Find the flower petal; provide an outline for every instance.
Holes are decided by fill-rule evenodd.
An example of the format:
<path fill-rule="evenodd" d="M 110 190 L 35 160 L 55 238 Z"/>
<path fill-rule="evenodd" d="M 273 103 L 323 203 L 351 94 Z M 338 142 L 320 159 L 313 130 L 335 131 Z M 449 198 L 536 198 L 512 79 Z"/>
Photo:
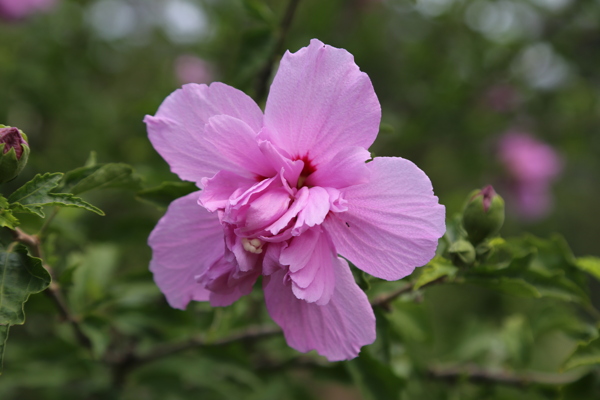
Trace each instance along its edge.
<path fill-rule="evenodd" d="M 256 180 L 238 175 L 232 172 L 223 170 L 218 172 L 211 178 L 203 178 L 201 182 L 202 190 L 199 197 L 199 203 L 208 210 L 213 212 L 219 209 L 224 209 L 229 203 L 230 198 L 235 194 L 240 195 L 256 184 Z"/>
<path fill-rule="evenodd" d="M 196 272 L 193 268 L 176 270 L 165 268 L 155 262 L 150 262 L 150 269 L 154 276 L 154 280 L 161 291 L 165 296 L 170 306 L 179 309 L 184 310 L 189 302 L 193 300 L 198 301 L 208 301 L 211 293 L 195 281 Z"/>
<path fill-rule="evenodd" d="M 367 165 L 371 173 L 370 183 L 350 187 L 344 190 L 344 197 L 347 201 L 348 212 L 335 214 L 330 213 L 323 225 L 330 234 L 337 252 L 367 273 L 386 280 L 395 280 L 403 278 L 412 272 L 415 267 L 424 265 L 434 256 L 438 241 L 445 231 L 445 209 L 433 194 L 432 186 L 428 176 L 410 161 L 400 158 L 389 158 L 377 157 Z"/>
<path fill-rule="evenodd" d="M 303 186 L 296 194 L 294 201 L 285 213 L 276 221 L 265 229 L 274 235 L 276 235 L 281 231 L 287 227 L 292 220 L 306 205 L 308 201 L 309 195 L 309 188 Z"/>
<path fill-rule="evenodd" d="M 309 186 L 316 186 L 340 189 L 350 186 L 365 183 L 369 181 L 369 171 L 366 166 L 366 161 L 371 158 L 370 152 L 361 147 L 346 147 L 336 154 L 331 160 L 324 164 L 319 166 L 317 170 L 306 178 L 305 184 Z"/>
<path fill-rule="evenodd" d="M 248 124 L 241 120 L 227 115 L 218 115 L 210 118 L 205 127 L 205 136 L 203 139 L 203 149 L 205 157 L 209 158 L 221 169 L 227 170 L 238 173 L 239 175 L 269 177 L 275 175 L 278 171 L 271 166 L 264 157 L 258 146 L 258 142 L 255 133 Z"/>
<path fill-rule="evenodd" d="M 295 296 L 310 303 L 314 302 L 319 305 L 324 305 L 329 302 L 334 292 L 335 284 L 335 270 L 338 266 L 337 254 L 330 240 L 322 231 L 320 227 L 315 227 L 292 239 L 290 245 L 281 251 L 280 264 L 289 265 L 289 274 L 292 284 L 292 290 Z"/>
<path fill-rule="evenodd" d="M 280 269 L 284 268 L 279 261 L 282 249 L 284 249 L 287 245 L 286 241 L 279 243 L 270 243 L 266 245 L 267 249 L 264 257 L 263 262 L 262 275 L 270 275 Z"/>
<path fill-rule="evenodd" d="M 271 224 L 280 218 L 287 210 L 292 198 L 284 187 L 277 187 L 266 191 L 260 196 L 250 203 L 249 208 L 246 210 L 244 231 L 249 231 L 257 230 Z"/>
<path fill-rule="evenodd" d="M 274 321 L 282 327 L 286 339 L 289 345 L 299 351 L 306 352 L 313 350 L 333 361 L 347 360 L 357 356 L 362 346 L 372 343 L 375 339 L 375 319 L 373 311 L 365 294 L 354 281 L 352 274 L 346 261 L 338 257 L 338 263 L 335 267 L 336 282 L 334 294 L 327 305 L 321 306 L 298 299 L 293 294 L 289 283 L 285 281 L 286 274 L 285 270 L 279 270 L 264 279 L 264 289 L 267 308 Z"/>
<path fill-rule="evenodd" d="M 303 229 L 321 224 L 329 212 L 330 206 L 330 199 L 328 191 L 321 187 L 313 187 L 308 189 L 308 198 L 306 203 L 297 216 L 297 220 L 294 226 L 293 235 L 300 234 Z"/>
<path fill-rule="evenodd" d="M 379 129 L 381 109 L 370 80 L 366 74 L 360 71 L 351 54 L 344 50 L 325 45 L 314 38 L 308 47 L 303 48 L 295 53 L 286 52 L 282 59 L 277 73 L 272 84 L 266 105 L 264 123 L 265 128 L 260 136 L 287 152 L 294 159 L 304 158 L 311 161 L 315 166 L 329 160 L 342 148 L 349 146 L 369 147 L 375 139 Z"/>
<path fill-rule="evenodd" d="M 259 147 L 263 155 L 276 171 L 280 171 L 283 170 L 283 176 L 291 186 L 295 187 L 297 185 L 298 179 L 304 167 L 304 163 L 300 160 L 293 161 L 289 159 L 289 156 L 283 154 L 268 141 L 259 140 Z"/>
<path fill-rule="evenodd" d="M 210 302 L 212 306 L 226 306 L 230 305 L 241 297 L 250 293 L 255 282 L 260 274 L 260 270 L 241 271 L 230 254 L 227 254 L 216 262 L 201 275 L 196 276 L 196 281 L 209 290 L 210 290 Z"/>
<path fill-rule="evenodd" d="M 196 202 L 200 192 L 194 192 L 172 202 L 166 213 L 160 220 L 150 236 L 148 242 L 153 252 L 150 268 L 154 275 L 155 281 L 172 307 L 184 309 L 191 300 L 207 301 L 207 295 L 202 286 L 196 283 L 194 276 L 201 274 L 217 260 L 223 256 L 225 247 L 223 230 L 217 216 L 207 211 Z"/>
<path fill-rule="evenodd" d="M 201 177 L 210 177 L 227 165 L 228 160 L 221 155 L 213 153 L 206 141 L 205 126 L 211 117 L 218 115 L 226 115 L 244 121 L 254 133 L 259 132 L 262 126 L 262 113 L 260 109 L 252 99 L 241 91 L 219 82 L 209 85 L 185 84 L 182 89 L 178 89 L 165 99 L 158 110 L 155 116 L 146 116 L 144 121 L 147 125 L 150 140 L 155 148 L 169 164 L 173 172 L 179 175 L 180 179 L 196 182 L 200 182 Z"/>

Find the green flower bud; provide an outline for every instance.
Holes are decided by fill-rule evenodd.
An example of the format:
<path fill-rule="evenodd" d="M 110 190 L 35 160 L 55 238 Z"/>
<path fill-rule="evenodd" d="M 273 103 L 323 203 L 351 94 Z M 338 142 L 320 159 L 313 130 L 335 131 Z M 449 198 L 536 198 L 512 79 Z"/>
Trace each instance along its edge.
<path fill-rule="evenodd" d="M 504 204 L 504 200 L 494 191 L 493 187 L 489 185 L 482 189 L 472 192 L 464 209 L 462 221 L 463 226 L 468 235 L 469 240 L 475 245 L 497 234 L 503 225 L 505 215 Z"/>
<path fill-rule="evenodd" d="M 475 249 L 471 243 L 465 240 L 458 240 L 453 243 L 448 250 L 451 259 L 454 265 L 461 266 L 468 266 L 472 265 L 475 261 L 476 257 L 476 253 Z"/>
<path fill-rule="evenodd" d="M 6 127 L 0 124 L 0 183 L 8 182 L 16 177 L 26 165 L 30 151 L 26 135 L 18 129 L 13 127 Z"/>

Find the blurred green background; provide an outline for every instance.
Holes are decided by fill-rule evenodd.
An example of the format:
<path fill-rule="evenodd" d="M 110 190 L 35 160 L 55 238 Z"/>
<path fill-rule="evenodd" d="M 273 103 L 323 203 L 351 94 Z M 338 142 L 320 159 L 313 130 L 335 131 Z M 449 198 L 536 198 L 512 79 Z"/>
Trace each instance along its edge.
<path fill-rule="evenodd" d="M 373 154 L 409 158 L 428 174 L 449 216 L 461 210 L 467 192 L 490 183 L 508 200 L 504 237 L 529 232 L 546 238 L 556 231 L 564 236 L 576 255 L 600 255 L 600 219 L 597 214 L 600 184 L 600 0 L 300 0 L 282 48 L 296 51 L 314 38 L 351 52 L 360 68 L 370 76 L 383 109 L 381 133 L 371 150 Z M 19 127 L 28 134 L 31 151 L 30 162 L 20 177 L 2 188 L 8 193 L 38 173 L 67 171 L 84 164 L 92 150 L 100 162 L 131 163 L 148 187 L 177 178 L 148 142 L 142 117 L 155 113 L 162 100 L 186 80 L 224 82 L 256 96 L 260 72 L 272 61 L 287 0 L 60 0 L 55 8 L 19 21 L 0 21 L 0 123 Z M 186 313 L 169 309 L 146 271 L 151 252 L 144 242 L 163 211 L 136 199 L 133 192 L 115 190 L 90 194 L 85 198 L 106 211 L 106 218 L 67 209 L 54 220 L 46 246 L 77 304 L 100 353 L 187 337 L 213 328 L 212 334 L 253 321 L 269 322 L 257 292 L 253 299 L 215 313 L 205 304 L 195 304 Z M 404 303 L 406 319 L 419 313 L 413 332 L 400 333 L 399 354 L 415 352 L 409 359 L 495 362 L 553 371 L 576 343 L 565 337 L 553 337 L 552 326 L 569 326 L 572 309 L 551 302 L 539 303 L 450 287 L 433 288 L 423 304 Z M 125 399 L 207 399 L 362 398 L 339 367 L 272 373 L 254 368 L 256 355 L 282 349 L 291 357 L 297 353 L 286 349 L 280 337 L 252 348 L 238 347 L 189 353 L 141 368 L 123 384 Z M 119 398 L 112 390 L 110 371 L 76 346 L 42 294 L 29 301 L 27 325 L 12 328 L 0 389 L 0 399 L 54 399 Z M 508 171 L 498 158 L 498 143 L 503 134 L 512 129 L 525 131 L 556 148 L 565 168 L 550 188 L 554 206 L 549 214 L 537 220 L 522 218 L 511 198 Z M 484 390 L 465 382 L 454 385 L 433 384 L 406 391 L 404 399 L 543 399 L 546 392 L 491 386 Z M 530 351 L 525 357 L 502 338 L 524 326 Z M 437 332 L 434 344 L 408 346 L 420 330 Z M 415 367 L 406 360 L 395 365 L 396 372 L 408 378 Z M 33 232 L 41 222 L 24 216 L 25 226 Z M 592 296 L 600 304 L 599 286 L 594 286 Z M 549 314 L 563 322 L 544 322 Z"/>

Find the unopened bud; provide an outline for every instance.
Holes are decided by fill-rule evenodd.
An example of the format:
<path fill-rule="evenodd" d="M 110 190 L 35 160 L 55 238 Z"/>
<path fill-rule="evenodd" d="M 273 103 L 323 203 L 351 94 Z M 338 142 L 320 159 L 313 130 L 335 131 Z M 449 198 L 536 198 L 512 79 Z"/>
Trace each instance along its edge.
<path fill-rule="evenodd" d="M 6 127 L 0 124 L 0 183 L 8 182 L 18 175 L 26 165 L 30 151 L 26 135 L 18 129 L 13 127 Z"/>
<path fill-rule="evenodd" d="M 476 253 L 475 249 L 471 243 L 465 240 L 458 240 L 453 243 L 448 250 L 451 259 L 455 265 L 460 266 L 468 266 L 472 265 L 475 261 L 476 257 Z"/>
<path fill-rule="evenodd" d="M 480 242 L 497 234 L 503 225 L 505 215 L 504 204 L 504 200 L 494 191 L 493 187 L 488 185 L 481 190 L 477 190 L 471 193 L 468 201 L 464 209 L 462 223 L 470 241 L 475 245 L 479 244 Z"/>

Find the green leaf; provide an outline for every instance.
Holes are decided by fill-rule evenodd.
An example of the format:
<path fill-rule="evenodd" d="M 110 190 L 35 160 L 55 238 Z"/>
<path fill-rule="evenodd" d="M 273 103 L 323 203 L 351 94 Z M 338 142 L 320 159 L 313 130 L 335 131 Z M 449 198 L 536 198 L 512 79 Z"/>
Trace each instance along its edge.
<path fill-rule="evenodd" d="M 12 212 L 9 208 L 9 204 L 6 198 L 0 195 L 0 227 L 6 227 L 11 229 L 15 229 L 15 228 L 20 222 L 13 216 Z"/>
<path fill-rule="evenodd" d="M 100 359 L 107 350 L 111 340 L 110 327 L 110 320 L 96 316 L 87 316 L 81 323 L 81 328 L 86 336 L 90 339 L 92 346 L 92 351 L 95 358 Z"/>
<path fill-rule="evenodd" d="M 401 390 L 404 385 L 404 381 L 394 373 L 391 367 L 375 359 L 368 353 L 366 349 L 363 349 L 358 357 L 346 363 L 346 365 L 354 381 L 361 391 L 365 399 L 372 400 L 395 400 L 399 399 Z"/>
<path fill-rule="evenodd" d="M 528 320 L 526 316 L 521 314 L 514 314 L 505 318 L 500 334 L 504 346 L 513 363 L 520 367 L 525 367 L 530 360 L 533 347 L 534 340 L 531 328 Z"/>
<path fill-rule="evenodd" d="M 89 156 L 85 163 L 84 167 L 91 167 L 97 165 L 97 154 L 95 151 L 91 151 Z"/>
<path fill-rule="evenodd" d="M 577 284 L 559 273 L 548 276 L 543 275 L 537 271 L 530 271 L 526 274 L 525 278 L 527 282 L 535 287 L 543 297 L 550 297 L 565 301 L 585 304 L 589 303 L 589 297 L 585 291 L 580 288 Z"/>
<path fill-rule="evenodd" d="M 63 178 L 57 190 L 70 193 L 77 195 L 92 190 L 112 188 L 123 188 L 133 190 L 139 190 L 141 183 L 141 178 L 135 174 L 133 168 L 126 164 L 119 163 L 99 164 L 95 164 L 95 159 L 87 161 L 89 165 L 75 169 L 66 173 Z"/>
<path fill-rule="evenodd" d="M 369 277 L 364 271 L 360 270 L 353 265 L 352 265 L 351 269 L 354 276 L 354 278 L 356 282 L 361 289 L 366 292 L 371 288 L 371 283 L 370 285 Z"/>
<path fill-rule="evenodd" d="M 26 212 L 35 214 L 43 218 L 45 215 L 43 211 L 43 206 L 52 205 L 63 207 L 69 207 L 82 208 L 96 213 L 100 215 L 105 215 L 100 209 L 69 193 L 51 193 L 51 191 L 57 187 L 59 181 L 63 178 L 63 173 L 47 173 L 42 175 L 38 174 L 30 181 L 20 188 L 15 191 L 8 199 L 11 204 L 11 209 L 16 212 Z"/>
<path fill-rule="evenodd" d="M 588 273 L 595 277 L 596 279 L 600 280 L 600 258 L 592 256 L 587 256 L 585 257 L 581 257 L 576 259 L 576 265 L 579 269 Z"/>
<path fill-rule="evenodd" d="M 462 225 L 462 215 L 457 214 L 447 221 L 446 231 L 444 235 L 445 240 L 450 244 L 458 240 L 466 238 L 466 233 Z"/>
<path fill-rule="evenodd" d="M 47 195 L 51 190 L 57 186 L 63 175 L 62 173 L 47 173 L 42 175 L 38 174 L 31 180 L 11 194 L 8 199 L 9 204 L 17 202 L 23 205 L 29 204 L 36 201 L 37 198 Z"/>
<path fill-rule="evenodd" d="M 423 286 L 428 284 L 436 280 L 446 276 L 453 279 L 458 271 L 458 268 L 452 265 L 450 261 L 440 256 L 436 256 L 426 266 L 421 269 L 421 273 L 414 285 L 413 290 L 417 290 Z"/>
<path fill-rule="evenodd" d="M 506 294 L 522 297 L 529 297 L 538 298 L 543 296 L 538 289 L 524 280 L 519 278 L 515 278 L 503 277 L 497 278 L 465 277 L 464 283 L 471 284 L 483 287 Z"/>
<path fill-rule="evenodd" d="M 596 338 L 588 343 L 584 343 L 580 344 L 574 352 L 567 360 L 564 367 L 566 370 L 581 366 L 592 365 L 600 365 L 600 338 Z"/>
<path fill-rule="evenodd" d="M 142 200 L 149 202 L 160 208 L 167 208 L 172 201 L 195 191 L 199 190 L 197 186 L 190 182 L 163 182 L 158 186 L 140 191 L 137 193 L 137 197 Z"/>
<path fill-rule="evenodd" d="M 385 315 L 388 319 L 394 331 L 398 333 L 406 343 L 408 341 L 425 342 L 431 339 L 433 328 L 427 314 L 423 304 L 417 304 L 411 301 L 396 301 L 391 312 Z M 376 320 L 379 322 L 379 315 Z"/>
<path fill-rule="evenodd" d="M 69 300 L 74 311 L 80 313 L 85 313 L 89 311 L 102 301 L 110 299 L 107 292 L 110 287 L 110 280 L 119 260 L 118 246 L 111 244 L 103 244 L 101 245 L 93 245 L 87 247 L 85 253 L 74 253 L 70 255 L 69 264 L 75 265 L 75 269 L 73 273 L 73 284 L 69 294 Z"/>
<path fill-rule="evenodd" d="M 24 308 L 24 304 L 28 299 L 31 294 L 40 292 L 48 287 L 51 281 L 50 275 L 42 265 L 42 261 L 38 258 L 30 257 L 23 246 L 19 245 L 12 251 L 0 251 L 0 325 L 6 325 L 23 324 L 25 320 Z"/>
<path fill-rule="evenodd" d="M 8 336 L 10 325 L 0 325 L 0 375 L 2 374 L 3 366 L 3 360 L 6 344 L 6 342 L 8 338 Z"/>
<path fill-rule="evenodd" d="M 19 223 L 18 219 L 14 217 L 11 210 L 7 209 L 1 209 L 0 212 L 0 227 L 6 227 L 11 229 L 15 229 L 19 224 Z"/>
<path fill-rule="evenodd" d="M 508 273 L 512 270 L 517 270 L 526 268 L 532 256 L 531 252 L 523 251 L 516 252 L 518 251 L 502 238 L 497 237 L 490 240 L 486 243 L 481 244 L 477 247 L 478 257 L 483 264 L 477 267 L 480 271 L 488 270 L 489 272 L 505 270 L 501 273 Z M 518 261 L 520 262 L 515 263 L 516 259 L 521 259 L 526 258 L 524 262 Z M 508 271 L 504 269 L 511 267 Z"/>

